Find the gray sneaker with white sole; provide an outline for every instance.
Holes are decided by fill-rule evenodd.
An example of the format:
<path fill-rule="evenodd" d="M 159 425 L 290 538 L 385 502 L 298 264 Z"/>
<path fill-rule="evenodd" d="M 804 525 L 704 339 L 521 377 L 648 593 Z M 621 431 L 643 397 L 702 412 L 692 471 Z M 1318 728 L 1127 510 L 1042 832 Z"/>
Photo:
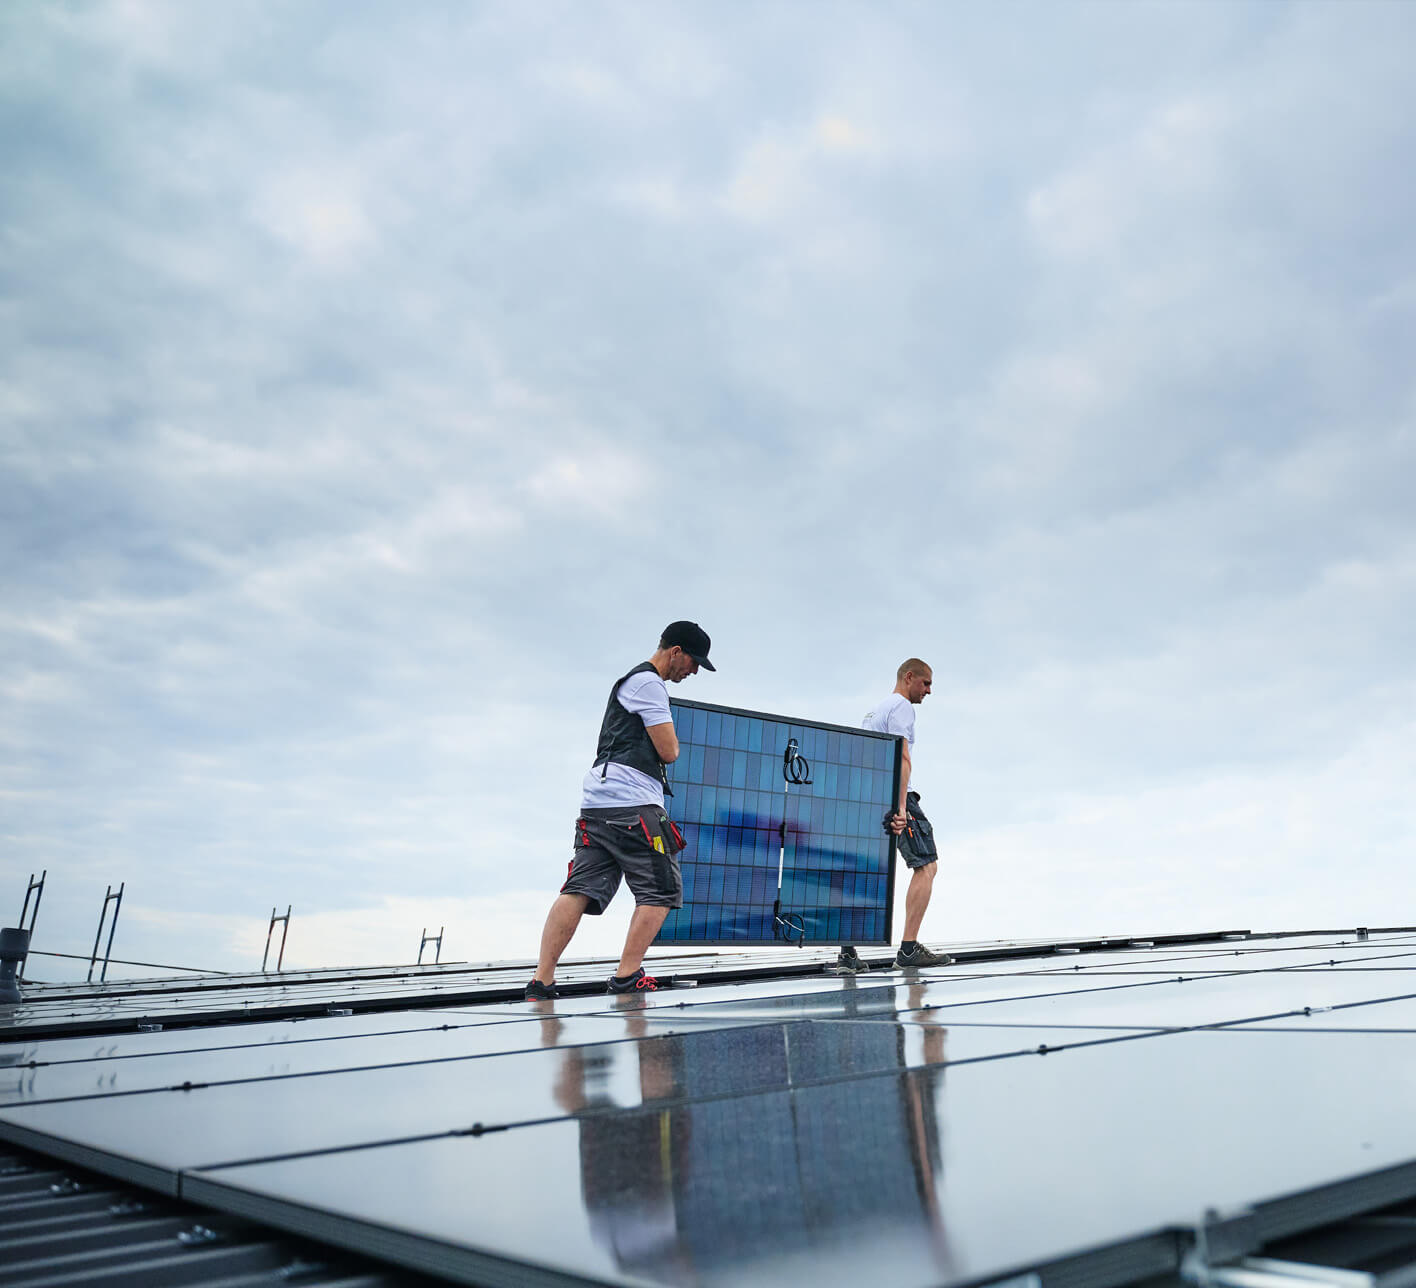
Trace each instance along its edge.
<path fill-rule="evenodd" d="M 906 968 L 938 967 L 953 964 L 954 959 L 946 954 L 938 954 L 931 951 L 922 943 L 916 943 L 915 948 L 907 952 L 902 946 L 897 952 L 895 959 L 896 966 Z"/>
<path fill-rule="evenodd" d="M 837 959 L 825 967 L 829 973 L 842 974 L 855 974 L 868 972 L 869 966 L 861 959 L 854 946 L 842 946 Z"/>

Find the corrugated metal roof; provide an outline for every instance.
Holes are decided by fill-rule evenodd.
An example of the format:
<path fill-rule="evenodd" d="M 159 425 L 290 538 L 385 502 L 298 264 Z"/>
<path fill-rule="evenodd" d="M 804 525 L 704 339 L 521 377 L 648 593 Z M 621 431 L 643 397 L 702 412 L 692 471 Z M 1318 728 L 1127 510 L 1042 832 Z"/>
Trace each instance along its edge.
<path fill-rule="evenodd" d="M 307 1285 L 311 1288 L 390 1288 L 411 1283 L 406 1272 L 289 1236 L 265 1226 L 116 1184 L 102 1176 L 56 1165 L 41 1156 L 14 1150 L 0 1152 L 0 1281 L 16 1288 L 59 1288 L 70 1285 L 226 1285 Z"/>

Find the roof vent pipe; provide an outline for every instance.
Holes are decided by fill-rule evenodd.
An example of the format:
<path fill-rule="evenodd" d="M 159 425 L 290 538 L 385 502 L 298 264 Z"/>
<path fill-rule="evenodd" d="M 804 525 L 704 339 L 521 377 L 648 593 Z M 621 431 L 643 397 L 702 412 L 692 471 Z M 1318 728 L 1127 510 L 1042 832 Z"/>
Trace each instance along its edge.
<path fill-rule="evenodd" d="M 18 1003 L 21 999 L 18 977 L 29 950 L 30 931 L 12 927 L 0 929 L 0 1005 Z"/>

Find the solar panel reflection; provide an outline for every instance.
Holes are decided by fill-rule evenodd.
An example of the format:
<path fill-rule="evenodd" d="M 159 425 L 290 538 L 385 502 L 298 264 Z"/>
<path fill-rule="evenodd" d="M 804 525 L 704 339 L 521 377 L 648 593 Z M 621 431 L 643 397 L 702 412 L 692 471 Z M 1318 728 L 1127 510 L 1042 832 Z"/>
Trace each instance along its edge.
<path fill-rule="evenodd" d="M 736 943 L 799 942 L 889 943 L 891 937 L 894 843 L 881 821 L 898 797 L 899 739 L 873 732 L 673 699 L 670 706 L 681 747 L 679 759 L 667 769 L 673 793 L 667 805 L 689 844 L 683 854 L 684 906 L 670 913 L 658 937 L 660 942 Z"/>

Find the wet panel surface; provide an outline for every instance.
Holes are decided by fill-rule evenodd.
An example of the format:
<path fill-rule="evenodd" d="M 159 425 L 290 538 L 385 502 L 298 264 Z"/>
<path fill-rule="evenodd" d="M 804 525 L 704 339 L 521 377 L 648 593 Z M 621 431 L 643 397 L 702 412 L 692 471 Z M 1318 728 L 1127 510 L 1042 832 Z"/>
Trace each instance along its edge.
<path fill-rule="evenodd" d="M 1372 1005 L 1331 1009 L 1314 1008 L 1310 1014 L 1259 1022 L 1250 1027 L 1256 1031 L 1272 1031 L 1286 1028 L 1298 1032 L 1363 1030 L 1416 1032 L 1416 997 Z M 1379 986 L 1373 992 L 1386 991 Z"/>
<path fill-rule="evenodd" d="M 1334 935 L 1266 938 L 1179 945 L 1160 944 L 1148 949 L 1089 950 L 1077 953 L 1048 953 L 1038 956 L 960 963 L 954 968 L 1002 974 L 1053 973 L 1076 971 L 1155 970 L 1172 964 L 1178 969 L 1205 971 L 1231 969 L 1262 969 L 1331 958 L 1416 951 L 1416 936 L 1374 936 L 1367 940 Z"/>
<path fill-rule="evenodd" d="M 980 1064 L 942 1065 L 715 1100 L 615 1110 L 474 1138 L 456 1138 L 214 1171 L 188 1181 L 187 1195 L 218 1206 L 264 1195 L 267 1215 L 317 1209 L 366 1223 L 419 1232 L 428 1238 L 615 1282 L 772 1284 L 803 1275 L 819 1286 L 881 1281 L 908 1287 L 1000 1275 L 1044 1258 L 1194 1220 L 1207 1207 L 1231 1208 L 1416 1156 L 1416 1122 L 1407 1111 L 1416 1083 L 1416 1036 L 1198 1032 Z M 556 1212 L 556 1239 L 544 1238 L 545 1210 Z"/>
<path fill-rule="evenodd" d="M 367 1015 L 260 1020 L 203 1027 L 64 1038 L 48 1037 L 0 1044 L 0 1060 L 24 1064 L 36 1059 L 49 1063 L 122 1059 L 177 1052 L 236 1050 L 300 1042 L 339 1042 L 370 1035 L 435 1031 L 447 1026 L 466 1027 L 525 1021 L 525 1016 L 502 1013 L 474 1014 L 454 1010 L 430 1009 L 400 1012 L 379 1012 Z"/>
<path fill-rule="evenodd" d="M 1119 978 L 1064 975 L 1036 977 L 959 975 L 951 971 L 928 971 L 907 976 L 872 972 L 863 976 L 847 977 L 805 995 L 771 994 L 745 996 L 715 992 L 677 1003 L 701 1016 L 715 1016 L 727 1019 L 747 1014 L 768 1018 L 868 1018 L 891 1019 L 898 1013 L 930 1005 L 988 1003 L 998 999 L 1081 996 L 1093 991 L 1132 991 L 1171 981 L 1172 976 Z"/>
<path fill-rule="evenodd" d="M 217 1051 L 194 1050 L 46 1063 L 51 1044 L 30 1044 L 17 1062 L 7 1063 L 7 1054 L 0 1051 L 0 1107 L 54 1099 L 118 1094 L 170 1088 L 189 1082 L 204 1084 L 462 1059 L 549 1047 L 590 1044 L 646 1036 L 650 1031 L 637 1012 L 631 1020 L 608 1014 L 530 1019 L 492 1024 L 474 1024 L 374 1035 L 346 1035 L 339 1039 L 299 1040 L 302 1024 L 271 1025 L 267 1042 Z M 656 1036 L 695 1029 L 731 1027 L 722 1020 L 697 1020 L 685 1013 L 676 1013 L 653 1026 Z M 754 1018 L 742 1017 L 741 1024 L 761 1023 Z"/>
<path fill-rule="evenodd" d="M 1416 991 L 1416 944 L 1411 935 L 1366 941 L 1320 936 L 965 963 L 926 972 L 715 981 L 629 999 L 588 996 L 547 1003 L 485 1003 L 341 1017 L 239 1023 L 163 1033 L 18 1042 L 0 1046 L 0 1134 L 173 1191 L 198 1168 L 262 1157 L 267 1162 L 207 1174 L 245 1186 L 233 1204 L 270 1202 L 282 1220 L 298 1205 L 345 1213 L 351 1243 L 370 1237 L 365 1220 L 518 1260 L 557 1258 L 566 1271 L 634 1283 L 943 1282 L 1002 1275 L 1024 1263 L 1194 1220 L 1206 1207 L 1231 1208 L 1415 1157 L 1416 1032 L 1353 1033 L 1364 1026 L 1415 1027 Z M 308 985 L 361 1006 L 385 984 L 328 978 Z M 285 982 L 252 980 L 253 995 L 273 999 L 303 995 Z M 180 991 L 166 1001 L 199 1010 L 210 1002 Z M 104 997 L 94 1005 L 140 1008 L 139 998 Z M 1177 1028 L 1238 1022 L 1241 1027 L 1192 1033 Z M 545 1238 L 545 1210 L 556 1211 L 556 1238 Z"/>
<path fill-rule="evenodd" d="M 1100 975 L 1159 972 L 1170 973 L 1197 973 L 1270 971 L 1349 966 L 1410 968 L 1416 965 L 1416 951 L 1406 945 L 1383 950 L 1363 944 L 1319 945 L 1303 950 L 1276 950 L 1178 955 L 1158 952 L 1130 955 L 1122 960 L 1093 962 L 1077 957 L 1067 967 L 1046 966 L 1018 974 L 1052 974 L 1061 971 L 1078 971 Z"/>
<path fill-rule="evenodd" d="M 928 983 L 922 1006 L 931 1006 L 941 1023 L 964 1021 L 995 1023 L 1189 1026 L 1265 1018 L 1306 1009 L 1368 1003 L 1416 992 L 1416 974 L 1327 971 L 1282 971 L 1235 975 L 1169 977 L 1130 987 L 1092 987 L 1093 991 L 1033 997 L 1002 997 L 992 1000 L 963 1000 L 945 983 Z"/>
<path fill-rule="evenodd" d="M 1097 1038 L 1068 1031 L 968 1028 L 954 1032 L 918 1024 L 804 1022 L 720 1028 L 671 1035 L 630 1018 L 618 1025 L 593 1021 L 547 1019 L 542 1033 L 548 1049 L 300 1077 L 278 1076 L 227 1085 L 201 1080 L 211 1070 L 188 1069 L 192 1086 L 124 1095 L 104 1077 L 92 1098 L 29 1103 L 29 1073 L 19 1070 L 27 1100 L 0 1109 L 0 1135 L 7 1123 L 112 1156 L 143 1161 L 168 1173 L 237 1160 L 331 1148 L 581 1113 L 591 1109 L 730 1094 L 949 1061 L 1035 1054 L 1038 1048 Z M 557 1045 L 573 1024 L 581 1037 L 597 1024 L 622 1041 L 585 1046 Z"/>

